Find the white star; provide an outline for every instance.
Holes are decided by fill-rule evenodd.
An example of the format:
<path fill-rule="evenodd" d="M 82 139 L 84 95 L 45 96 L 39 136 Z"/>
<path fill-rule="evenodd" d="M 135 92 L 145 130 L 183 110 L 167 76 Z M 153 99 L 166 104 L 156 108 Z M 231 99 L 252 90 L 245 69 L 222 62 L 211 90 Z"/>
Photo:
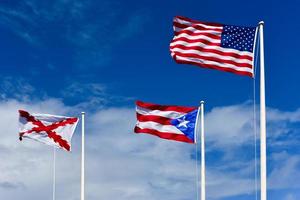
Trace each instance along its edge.
<path fill-rule="evenodd" d="M 178 126 L 178 127 L 182 127 L 182 126 L 186 128 L 187 128 L 187 124 L 190 122 L 184 119 L 180 120 L 182 119 L 178 119 L 179 123 L 180 122 Z"/>

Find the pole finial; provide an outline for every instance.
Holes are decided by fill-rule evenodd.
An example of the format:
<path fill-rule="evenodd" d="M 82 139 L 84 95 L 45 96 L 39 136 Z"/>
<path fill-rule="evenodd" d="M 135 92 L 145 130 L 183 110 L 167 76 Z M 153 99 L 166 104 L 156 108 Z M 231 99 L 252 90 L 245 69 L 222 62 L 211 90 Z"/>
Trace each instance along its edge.
<path fill-rule="evenodd" d="M 257 24 L 260 25 L 264 25 L 264 21 L 261 21 Z"/>
<path fill-rule="evenodd" d="M 204 104 L 205 103 L 202 99 L 202 101 L 200 101 L 200 104 Z"/>
<path fill-rule="evenodd" d="M 82 115 L 86 114 L 84 113 L 86 112 L 81 112 Z"/>

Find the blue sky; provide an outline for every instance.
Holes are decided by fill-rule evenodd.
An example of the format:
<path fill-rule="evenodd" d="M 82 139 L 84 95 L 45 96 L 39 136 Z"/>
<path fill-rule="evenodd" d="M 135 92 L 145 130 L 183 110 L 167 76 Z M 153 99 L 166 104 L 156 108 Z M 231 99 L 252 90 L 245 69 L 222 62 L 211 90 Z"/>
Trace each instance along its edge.
<path fill-rule="evenodd" d="M 134 101 L 138 99 L 161 104 L 196 105 L 202 100 L 206 100 L 207 120 L 207 135 L 208 199 L 230 200 L 241 199 L 253 199 L 254 155 L 254 141 L 252 120 L 253 80 L 247 77 L 191 66 L 175 64 L 169 53 L 169 43 L 173 36 L 172 19 L 176 14 L 200 20 L 238 25 L 255 26 L 261 20 L 265 21 L 266 100 L 268 108 L 268 175 L 270 183 L 269 196 L 275 200 L 292 200 L 300 198 L 300 167 L 299 147 L 300 109 L 298 53 L 300 26 L 298 22 L 298 2 L 266 1 L 253 1 L 249 2 L 233 1 L 113 1 L 105 0 L 101 1 L 57 0 L 51 1 L 26 0 L 22 1 L 1 1 L 0 6 L 0 62 L 1 70 L 0 74 L 1 110 L 9 114 L 1 116 L 4 122 L 17 120 L 13 113 L 23 106 L 31 111 L 75 115 L 82 110 L 87 111 L 90 124 L 87 141 L 90 168 L 87 177 L 88 199 L 115 199 L 117 194 L 119 199 L 168 199 L 177 200 L 194 199 L 195 195 L 194 146 L 164 141 L 152 137 L 132 135 L 134 124 Z M 23 161 L 21 156 L 40 156 L 32 151 L 34 143 L 19 144 L 15 142 L 16 123 L 1 134 L 9 133 L 6 140 L 0 144 L 0 160 L 4 159 L 8 146 L 13 145 L 16 150 L 25 152 L 9 162 L 2 169 L 8 172 L 0 178 L 0 192 L 11 199 L 16 199 L 21 192 L 28 200 L 33 191 L 32 186 L 41 185 L 40 197 L 51 199 L 51 173 L 50 166 L 39 165 L 34 160 L 28 164 L 39 168 L 41 174 L 46 173 L 48 178 L 28 182 L 13 177 L 18 173 L 9 166 L 18 166 Z M 61 153 L 61 160 L 70 158 L 69 165 L 76 165 L 79 158 L 79 136 L 74 136 L 74 152 L 71 157 Z M 105 172 L 112 167 L 117 171 L 125 171 L 117 167 L 123 162 L 128 163 L 127 174 L 100 173 L 95 176 L 91 171 L 96 170 Z M 78 176 L 75 170 L 74 186 L 70 186 L 69 190 L 78 189 Z M 70 184 L 71 173 L 57 184 Z M 51 155 L 51 150 L 40 146 L 36 147 L 47 155 Z M 149 166 L 159 167 L 159 173 L 150 172 Z M 79 199 L 78 192 L 68 199 Z M 109 188 L 100 193 L 96 188 Z M 132 178 L 136 170 L 140 178 Z M 100 165 L 103 160 L 107 160 L 107 166 Z M 128 185 L 133 187 L 120 189 L 122 185 Z M 165 158 L 170 150 L 172 151 L 170 158 Z M 108 143 L 101 147 L 103 140 Z M 9 157 L 14 157 L 14 153 L 10 152 Z M 25 173 L 30 177 L 30 171 Z M 232 192 L 232 188 L 239 188 Z"/>

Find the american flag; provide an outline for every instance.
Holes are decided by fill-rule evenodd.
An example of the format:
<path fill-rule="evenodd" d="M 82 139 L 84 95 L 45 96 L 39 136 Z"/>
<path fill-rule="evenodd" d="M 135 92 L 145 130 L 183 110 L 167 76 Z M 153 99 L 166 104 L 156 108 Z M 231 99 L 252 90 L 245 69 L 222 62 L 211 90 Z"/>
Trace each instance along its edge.
<path fill-rule="evenodd" d="M 241 75 L 254 76 L 254 55 L 255 43 L 257 31 L 257 27 L 246 27 L 202 22 L 186 18 L 187 17 L 178 16 L 174 18 L 173 25 L 175 35 L 170 45 L 171 55 L 177 63 L 184 64 L 190 64 L 208 68 L 230 72 Z"/>
<path fill-rule="evenodd" d="M 154 135 L 164 139 L 179 141 L 189 143 L 195 143 L 195 129 L 196 123 L 198 116 L 199 108 L 195 107 L 189 107 L 164 105 L 160 105 L 138 101 L 137 100 L 136 105 L 137 122 L 134 130 L 136 134 L 137 133 L 144 133 Z"/>

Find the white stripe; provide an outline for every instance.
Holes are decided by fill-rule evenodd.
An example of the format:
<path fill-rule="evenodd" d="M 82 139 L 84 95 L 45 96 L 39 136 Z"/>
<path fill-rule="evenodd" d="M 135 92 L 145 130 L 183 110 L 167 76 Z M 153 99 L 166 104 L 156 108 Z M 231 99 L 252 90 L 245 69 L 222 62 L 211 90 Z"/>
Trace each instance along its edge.
<path fill-rule="evenodd" d="M 136 125 L 138 127 L 142 129 L 151 129 L 156 130 L 160 132 L 162 132 L 178 134 L 184 135 L 184 133 L 183 133 L 178 129 L 174 126 L 172 125 L 163 125 L 156 122 L 149 121 L 147 122 L 142 122 L 138 121 Z"/>
<path fill-rule="evenodd" d="M 178 118 L 182 116 L 187 113 L 183 113 L 174 111 L 168 111 L 152 110 L 147 109 L 137 106 L 136 107 L 136 112 L 142 115 L 154 115 L 168 118 L 173 119 Z"/>
<path fill-rule="evenodd" d="M 230 64 L 221 63 L 213 61 L 209 61 L 201 59 L 196 58 L 184 57 L 183 57 L 176 55 L 176 57 L 178 60 L 189 61 L 195 62 L 201 64 L 215 65 L 222 68 L 228 68 L 236 70 L 236 71 L 247 72 L 253 73 L 253 70 L 251 68 L 243 67 L 238 67 L 234 65 Z"/>
<path fill-rule="evenodd" d="M 214 39 L 210 37 L 205 35 L 201 35 L 191 36 L 185 33 L 182 33 L 178 35 L 173 38 L 176 39 L 182 37 L 192 40 L 203 39 L 208 41 L 211 42 L 220 44 L 221 43 L 221 39 Z"/>
<path fill-rule="evenodd" d="M 240 51 L 233 49 L 224 48 L 217 46 L 212 46 L 199 42 L 188 42 L 182 41 L 178 40 L 180 41 L 172 42 L 170 45 L 170 47 L 172 47 L 179 44 L 187 47 L 203 47 L 207 49 L 213 49 L 224 52 L 229 53 L 234 53 L 240 55 L 247 55 L 252 57 L 253 55 L 253 53 L 245 51 Z M 176 37 L 173 38 L 176 39 Z"/>
<path fill-rule="evenodd" d="M 175 48 L 170 51 L 172 51 L 176 53 L 176 52 L 183 53 L 191 53 L 201 56 L 205 56 L 218 58 L 223 60 L 232 61 L 239 63 L 246 63 L 252 65 L 252 60 L 245 59 L 241 59 L 229 56 L 220 55 L 215 53 L 207 53 L 196 50 L 183 50 L 179 48 Z"/>
<path fill-rule="evenodd" d="M 223 28 L 224 27 L 216 26 L 208 25 L 198 22 L 196 23 L 187 21 L 182 19 L 176 18 L 175 17 L 174 22 L 178 22 L 177 23 L 191 26 L 192 25 L 196 25 L 206 28 L 218 29 L 222 30 Z"/>

